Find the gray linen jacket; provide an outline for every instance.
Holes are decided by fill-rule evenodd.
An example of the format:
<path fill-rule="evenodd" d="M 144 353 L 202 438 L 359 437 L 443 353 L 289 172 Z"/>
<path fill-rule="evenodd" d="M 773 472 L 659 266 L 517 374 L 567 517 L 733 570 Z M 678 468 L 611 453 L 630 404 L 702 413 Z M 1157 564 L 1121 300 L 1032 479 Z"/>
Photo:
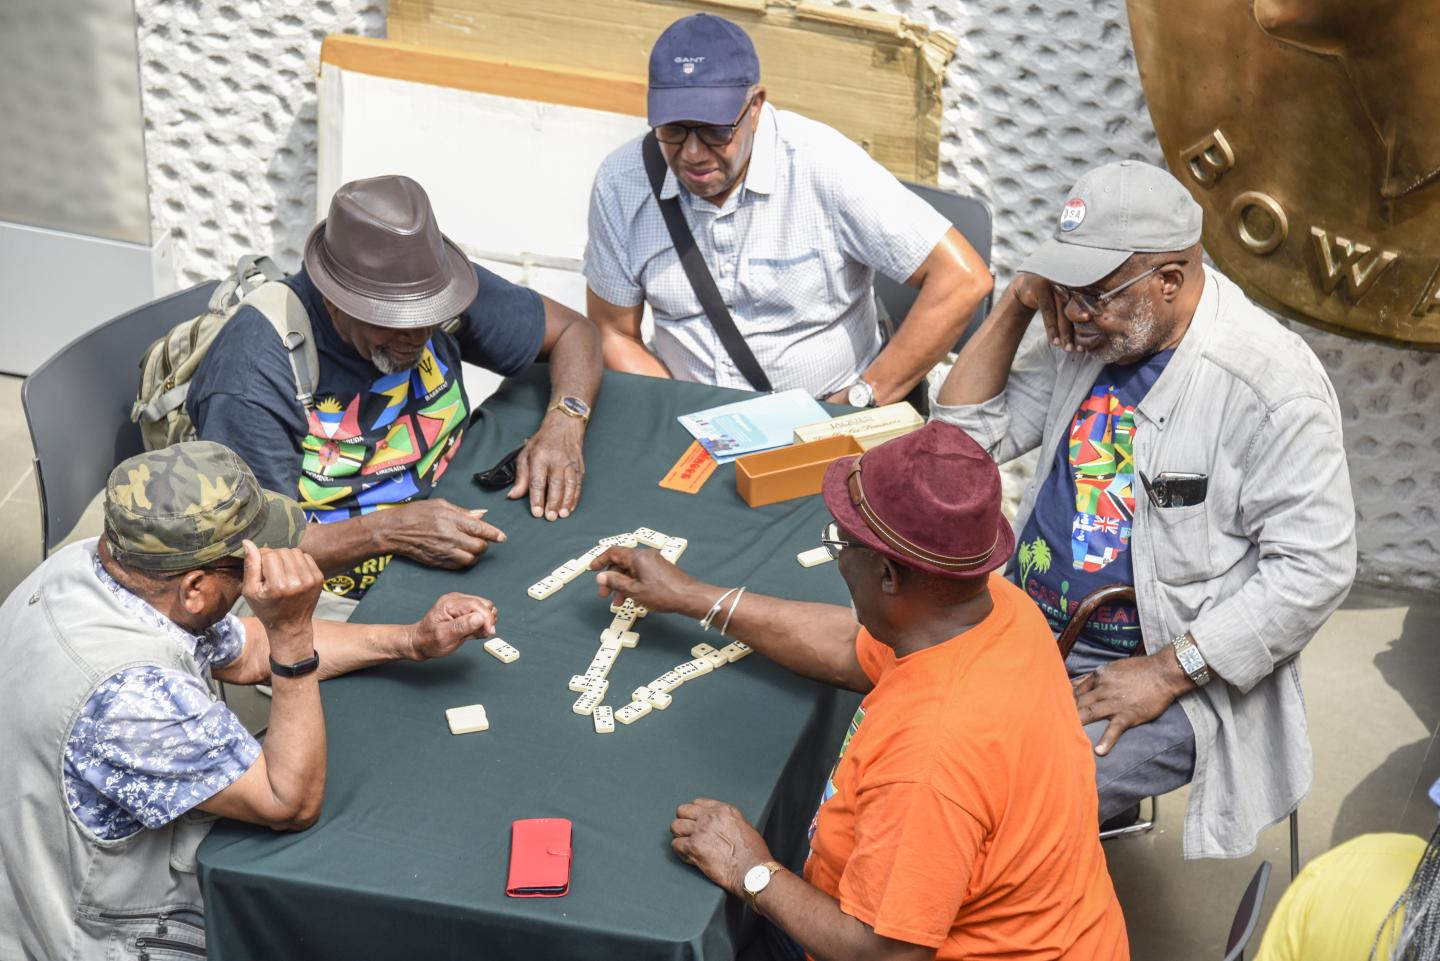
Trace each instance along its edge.
<path fill-rule="evenodd" d="M 1188 629 L 1219 681 L 1181 696 L 1181 703 L 1196 735 L 1196 768 L 1185 821 L 1184 857 L 1241 857 L 1254 850 L 1259 832 L 1296 808 L 1313 783 L 1313 769 L 1297 656 L 1349 591 L 1356 567 L 1355 516 L 1336 395 L 1323 369 L 1305 342 L 1256 306 L 1226 277 L 1206 267 L 1204 289 L 1189 329 L 1166 368 L 1136 410 L 1135 466 L 1152 478 L 1161 471 L 1206 473 L 1210 480 L 1203 504 L 1161 510 L 1137 495 L 1131 549 L 1144 649 L 1151 654 Z M 1104 364 L 1082 354 L 1059 351 L 1040 338 L 1016 358 L 1004 393 L 974 406 L 935 405 L 932 417 L 966 429 L 1000 464 L 1040 446 L 1041 459 L 1019 507 L 1015 529 L 1022 530 L 1054 463 L 1056 447 Z"/>

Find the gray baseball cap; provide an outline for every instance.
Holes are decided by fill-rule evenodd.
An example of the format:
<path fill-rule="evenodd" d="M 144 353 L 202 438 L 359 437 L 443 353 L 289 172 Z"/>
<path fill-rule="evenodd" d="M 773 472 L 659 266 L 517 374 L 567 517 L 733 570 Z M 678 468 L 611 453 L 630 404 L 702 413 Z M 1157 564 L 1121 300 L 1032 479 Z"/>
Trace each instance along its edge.
<path fill-rule="evenodd" d="M 1202 210 L 1179 181 L 1164 169 L 1142 162 L 1127 160 L 1100 166 L 1086 173 L 1073 187 L 1061 211 L 1054 237 L 1035 250 L 1018 268 L 1068 287 L 1081 287 L 1096 283 L 1113 272 L 1134 253 L 1179 251 L 1190 247 L 1201 239 Z"/>

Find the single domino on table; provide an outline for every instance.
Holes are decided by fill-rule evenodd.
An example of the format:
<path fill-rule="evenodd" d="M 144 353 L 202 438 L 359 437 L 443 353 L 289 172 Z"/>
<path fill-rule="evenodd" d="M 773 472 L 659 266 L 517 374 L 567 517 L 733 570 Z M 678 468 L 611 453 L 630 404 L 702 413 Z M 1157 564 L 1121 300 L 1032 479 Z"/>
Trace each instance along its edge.
<path fill-rule="evenodd" d="M 612 707 L 601 705 L 595 708 L 592 716 L 596 733 L 604 734 L 615 732 L 614 713 Z"/>
<path fill-rule="evenodd" d="M 590 716 L 600 704 L 604 696 L 600 689 L 591 689 L 581 694 L 572 707 L 574 713 L 584 716 Z"/>
<path fill-rule="evenodd" d="M 627 532 L 599 539 L 599 545 L 606 548 L 615 547 L 635 548 L 639 542 L 633 533 Z"/>
<path fill-rule="evenodd" d="M 615 720 L 626 725 L 630 724 L 651 712 L 653 706 L 647 701 L 633 701 L 614 712 Z"/>
<path fill-rule="evenodd" d="M 648 700 L 651 690 L 648 685 L 634 689 L 631 696 L 632 701 L 641 701 Z"/>
<path fill-rule="evenodd" d="M 605 678 L 618 658 L 618 648 L 600 647 L 584 675 L 591 677 Z"/>
<path fill-rule="evenodd" d="M 632 629 L 637 619 L 631 616 L 616 614 L 613 618 L 609 629 L 613 630 L 628 631 Z"/>
<path fill-rule="evenodd" d="M 645 699 L 655 710 L 665 710 L 672 702 L 672 698 L 670 694 L 662 691 L 650 690 Z"/>
<path fill-rule="evenodd" d="M 517 660 L 521 654 L 517 649 L 499 637 L 492 637 L 484 642 L 483 646 L 485 650 L 505 664 L 510 664 Z"/>
<path fill-rule="evenodd" d="M 547 576 L 529 588 L 527 592 L 532 598 L 538 601 L 543 600 L 557 591 L 564 586 L 563 582 L 553 576 Z"/>
<path fill-rule="evenodd" d="M 736 641 L 721 648 L 720 653 L 725 654 L 728 662 L 733 663 L 751 653 L 752 649 L 749 645 Z"/>
<path fill-rule="evenodd" d="M 709 666 L 706 662 L 707 670 L 703 672 L 696 666 L 694 662 L 686 662 L 676 666 L 671 672 L 679 677 L 682 683 L 687 682 L 708 672 Z"/>
<path fill-rule="evenodd" d="M 639 635 L 636 631 L 620 630 L 613 628 L 602 632 L 601 639 L 602 644 L 618 643 L 622 648 L 633 648 L 638 645 Z"/>
<path fill-rule="evenodd" d="M 451 733 L 455 735 L 486 731 L 489 726 L 487 714 L 482 704 L 465 706 L 447 709 L 445 713 Z"/>
<path fill-rule="evenodd" d="M 706 643 L 700 643 L 691 648 L 692 657 L 699 658 L 707 655 L 717 650 L 713 646 Z"/>
<path fill-rule="evenodd" d="M 635 530 L 633 535 L 640 544 L 652 548 L 659 549 L 664 547 L 668 539 L 667 535 L 647 527 L 642 527 Z"/>
<path fill-rule="evenodd" d="M 728 664 L 729 660 L 728 656 L 720 651 L 716 651 L 712 651 L 704 655 L 700 658 L 709 662 L 713 668 L 717 669 Z"/>
<path fill-rule="evenodd" d="M 708 674 L 714 670 L 714 664 L 710 661 L 704 658 L 696 658 L 686 663 L 693 667 L 699 675 Z"/>
<path fill-rule="evenodd" d="M 828 548 L 823 546 L 803 551 L 796 555 L 796 560 L 802 567 L 809 568 L 828 562 L 834 559 Z"/>
<path fill-rule="evenodd" d="M 665 673 L 646 686 L 653 691 L 656 690 L 668 693 L 681 686 L 684 679 L 673 670 Z"/>

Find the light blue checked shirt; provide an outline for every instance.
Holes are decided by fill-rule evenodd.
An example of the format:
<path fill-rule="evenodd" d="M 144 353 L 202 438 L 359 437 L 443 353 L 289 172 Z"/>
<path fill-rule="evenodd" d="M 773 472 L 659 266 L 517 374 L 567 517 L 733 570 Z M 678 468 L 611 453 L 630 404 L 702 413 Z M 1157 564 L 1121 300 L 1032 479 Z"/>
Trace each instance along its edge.
<path fill-rule="evenodd" d="M 682 212 L 737 326 L 776 390 L 800 387 L 815 396 L 825 396 L 853 384 L 881 350 L 872 285 L 875 270 L 902 283 L 915 272 L 951 226 L 943 216 L 911 192 L 853 142 L 828 126 L 766 104 L 762 109 L 746 180 L 719 208 L 680 189 L 673 172 L 667 171 L 662 197 L 680 196 Z M 589 287 L 602 299 L 618 306 L 650 304 L 655 322 L 654 351 L 677 379 L 748 389 L 749 385 L 727 354 L 684 274 L 649 185 L 638 139 L 622 145 L 601 164 L 592 190 L 584 271 Z"/>

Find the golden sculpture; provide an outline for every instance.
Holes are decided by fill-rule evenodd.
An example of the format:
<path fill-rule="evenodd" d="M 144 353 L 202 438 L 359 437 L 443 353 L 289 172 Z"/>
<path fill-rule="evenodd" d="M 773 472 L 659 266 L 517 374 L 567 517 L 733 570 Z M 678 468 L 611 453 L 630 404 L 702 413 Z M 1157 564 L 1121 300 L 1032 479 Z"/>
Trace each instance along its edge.
<path fill-rule="evenodd" d="M 1431 0 L 1245 0 L 1196 0 L 1180 7 L 1171 0 L 1128 0 L 1135 50 L 1151 114 L 1168 163 L 1206 211 L 1205 246 L 1218 265 L 1258 300 L 1287 315 L 1331 329 L 1440 350 L 1440 2 Z"/>

